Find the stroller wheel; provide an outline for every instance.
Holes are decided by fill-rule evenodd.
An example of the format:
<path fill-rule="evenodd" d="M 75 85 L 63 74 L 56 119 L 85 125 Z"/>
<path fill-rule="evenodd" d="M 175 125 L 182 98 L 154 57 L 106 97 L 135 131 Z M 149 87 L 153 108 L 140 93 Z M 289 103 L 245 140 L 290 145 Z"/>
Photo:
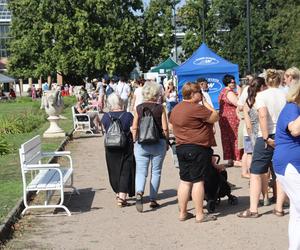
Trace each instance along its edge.
<path fill-rule="evenodd" d="M 238 200 L 236 196 L 230 195 L 228 198 L 228 203 L 231 205 L 237 205 L 238 204 Z"/>
<path fill-rule="evenodd" d="M 215 210 L 215 204 L 216 206 L 215 201 L 211 200 L 208 200 L 207 203 L 206 207 L 209 213 L 213 213 Z"/>

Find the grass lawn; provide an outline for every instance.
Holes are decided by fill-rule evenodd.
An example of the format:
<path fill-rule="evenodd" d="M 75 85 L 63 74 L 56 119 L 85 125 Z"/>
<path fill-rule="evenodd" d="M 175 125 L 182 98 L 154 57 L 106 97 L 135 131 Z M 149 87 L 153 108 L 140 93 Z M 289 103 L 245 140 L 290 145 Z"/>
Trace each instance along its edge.
<path fill-rule="evenodd" d="M 42 135 L 45 130 L 49 127 L 49 123 L 46 119 L 45 111 L 40 109 L 40 100 L 32 101 L 31 98 L 23 97 L 14 102 L 0 102 L 0 119 L 5 118 L 11 115 L 23 114 L 30 111 L 44 117 L 44 122 L 39 127 L 28 133 L 16 134 L 9 134 L 2 136 L 9 142 L 10 154 L 0 156 L 0 225 L 10 210 L 15 206 L 17 201 L 22 197 L 22 182 L 20 169 L 18 149 L 22 143 L 36 135 Z M 69 119 L 59 121 L 60 127 L 64 129 L 65 133 L 71 131 L 73 125 L 72 120 L 71 105 L 76 103 L 75 97 L 64 97 L 65 107 L 62 115 Z M 63 138 L 50 139 L 42 138 L 43 148 L 45 150 L 55 150 L 63 140 Z"/>

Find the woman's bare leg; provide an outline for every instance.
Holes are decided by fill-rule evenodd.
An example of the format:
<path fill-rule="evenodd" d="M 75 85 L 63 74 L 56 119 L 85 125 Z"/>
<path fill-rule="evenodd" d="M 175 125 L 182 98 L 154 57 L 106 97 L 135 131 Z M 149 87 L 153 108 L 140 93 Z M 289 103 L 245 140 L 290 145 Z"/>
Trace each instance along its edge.
<path fill-rule="evenodd" d="M 255 174 L 250 174 L 250 211 L 253 212 L 257 212 L 258 210 L 258 205 L 259 199 L 261 192 L 262 188 L 262 184 L 261 175 Z"/>
<path fill-rule="evenodd" d="M 285 201 L 286 197 L 286 195 L 279 181 L 277 180 L 276 180 L 277 196 L 275 208 L 277 211 L 282 212 L 283 210 L 283 205 Z"/>
<path fill-rule="evenodd" d="M 263 200 L 265 201 L 269 199 L 268 191 L 268 187 L 269 175 L 267 172 L 266 174 L 262 174 L 261 176 L 262 180 L 262 190 Z"/>

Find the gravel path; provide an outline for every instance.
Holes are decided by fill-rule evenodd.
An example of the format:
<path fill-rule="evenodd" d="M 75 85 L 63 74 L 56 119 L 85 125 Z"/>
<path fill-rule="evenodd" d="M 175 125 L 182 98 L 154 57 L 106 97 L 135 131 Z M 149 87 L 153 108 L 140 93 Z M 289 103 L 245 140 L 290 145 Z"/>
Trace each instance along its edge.
<path fill-rule="evenodd" d="M 71 217 L 65 216 L 62 210 L 53 215 L 51 211 L 43 212 L 32 212 L 24 217 L 17 226 L 20 229 L 15 232 L 15 237 L 7 244 L 6 249 L 136 249 L 203 249 L 208 250 L 224 249 L 252 249 L 269 250 L 274 249 L 278 250 L 287 249 L 288 243 L 287 235 L 288 217 L 278 218 L 271 213 L 273 206 L 263 207 L 258 210 L 264 215 L 257 219 L 243 219 L 237 218 L 236 213 L 246 208 L 249 203 L 249 187 L 248 180 L 240 178 L 241 169 L 235 168 L 228 169 L 229 181 L 236 184 L 237 188 L 232 193 L 239 197 L 239 206 L 232 206 L 227 204 L 227 199 L 223 199 L 216 212 L 219 220 L 212 222 L 197 225 L 193 219 L 183 222 L 177 221 L 178 211 L 176 193 L 178 182 L 178 171 L 173 165 L 171 150 L 168 151 L 163 168 L 159 197 L 160 208 L 156 210 L 151 210 L 146 202 L 143 214 L 137 213 L 135 206 L 120 208 L 116 206 L 115 198 L 109 184 L 105 161 L 103 142 L 103 137 L 75 138 L 66 148 L 71 151 L 75 166 L 75 185 L 80 191 L 80 196 L 73 195 L 67 199 L 66 203 L 73 215 Z M 190 212 L 194 212 L 192 201 L 189 204 Z M 147 203 L 149 186 L 147 181 L 146 198 Z M 216 148 L 216 152 L 220 152 L 220 148 Z M 130 201 L 133 205 L 134 200 Z"/>

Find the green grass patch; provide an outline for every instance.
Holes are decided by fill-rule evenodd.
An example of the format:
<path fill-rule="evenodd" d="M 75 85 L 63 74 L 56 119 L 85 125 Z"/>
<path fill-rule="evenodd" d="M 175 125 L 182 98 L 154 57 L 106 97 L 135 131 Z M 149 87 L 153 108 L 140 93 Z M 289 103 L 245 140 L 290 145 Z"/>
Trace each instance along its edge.
<path fill-rule="evenodd" d="M 0 103 L 0 120 L 7 120 L 11 119 L 14 123 L 14 117 L 17 121 L 17 125 L 22 124 L 19 128 L 22 132 L 6 133 L 1 133 L 0 142 L 0 150 L 2 145 L 10 152 L 7 154 L 0 155 L 0 225 L 8 213 L 16 204 L 16 203 L 22 196 L 22 180 L 20 168 L 18 150 L 21 144 L 33 137 L 37 135 L 42 135 L 49 126 L 44 110 L 40 110 L 40 101 L 37 100 L 33 101 L 27 97 L 22 97 L 13 102 L 6 102 Z M 59 121 L 60 127 L 64 129 L 65 132 L 70 132 L 73 126 L 71 109 L 70 107 L 75 104 L 76 101 L 74 97 L 64 97 L 65 107 L 62 115 L 68 119 Z M 53 151 L 60 145 L 64 138 L 42 138 L 42 142 L 43 150 L 48 151 Z M 0 122 L 0 129 L 2 129 Z"/>

